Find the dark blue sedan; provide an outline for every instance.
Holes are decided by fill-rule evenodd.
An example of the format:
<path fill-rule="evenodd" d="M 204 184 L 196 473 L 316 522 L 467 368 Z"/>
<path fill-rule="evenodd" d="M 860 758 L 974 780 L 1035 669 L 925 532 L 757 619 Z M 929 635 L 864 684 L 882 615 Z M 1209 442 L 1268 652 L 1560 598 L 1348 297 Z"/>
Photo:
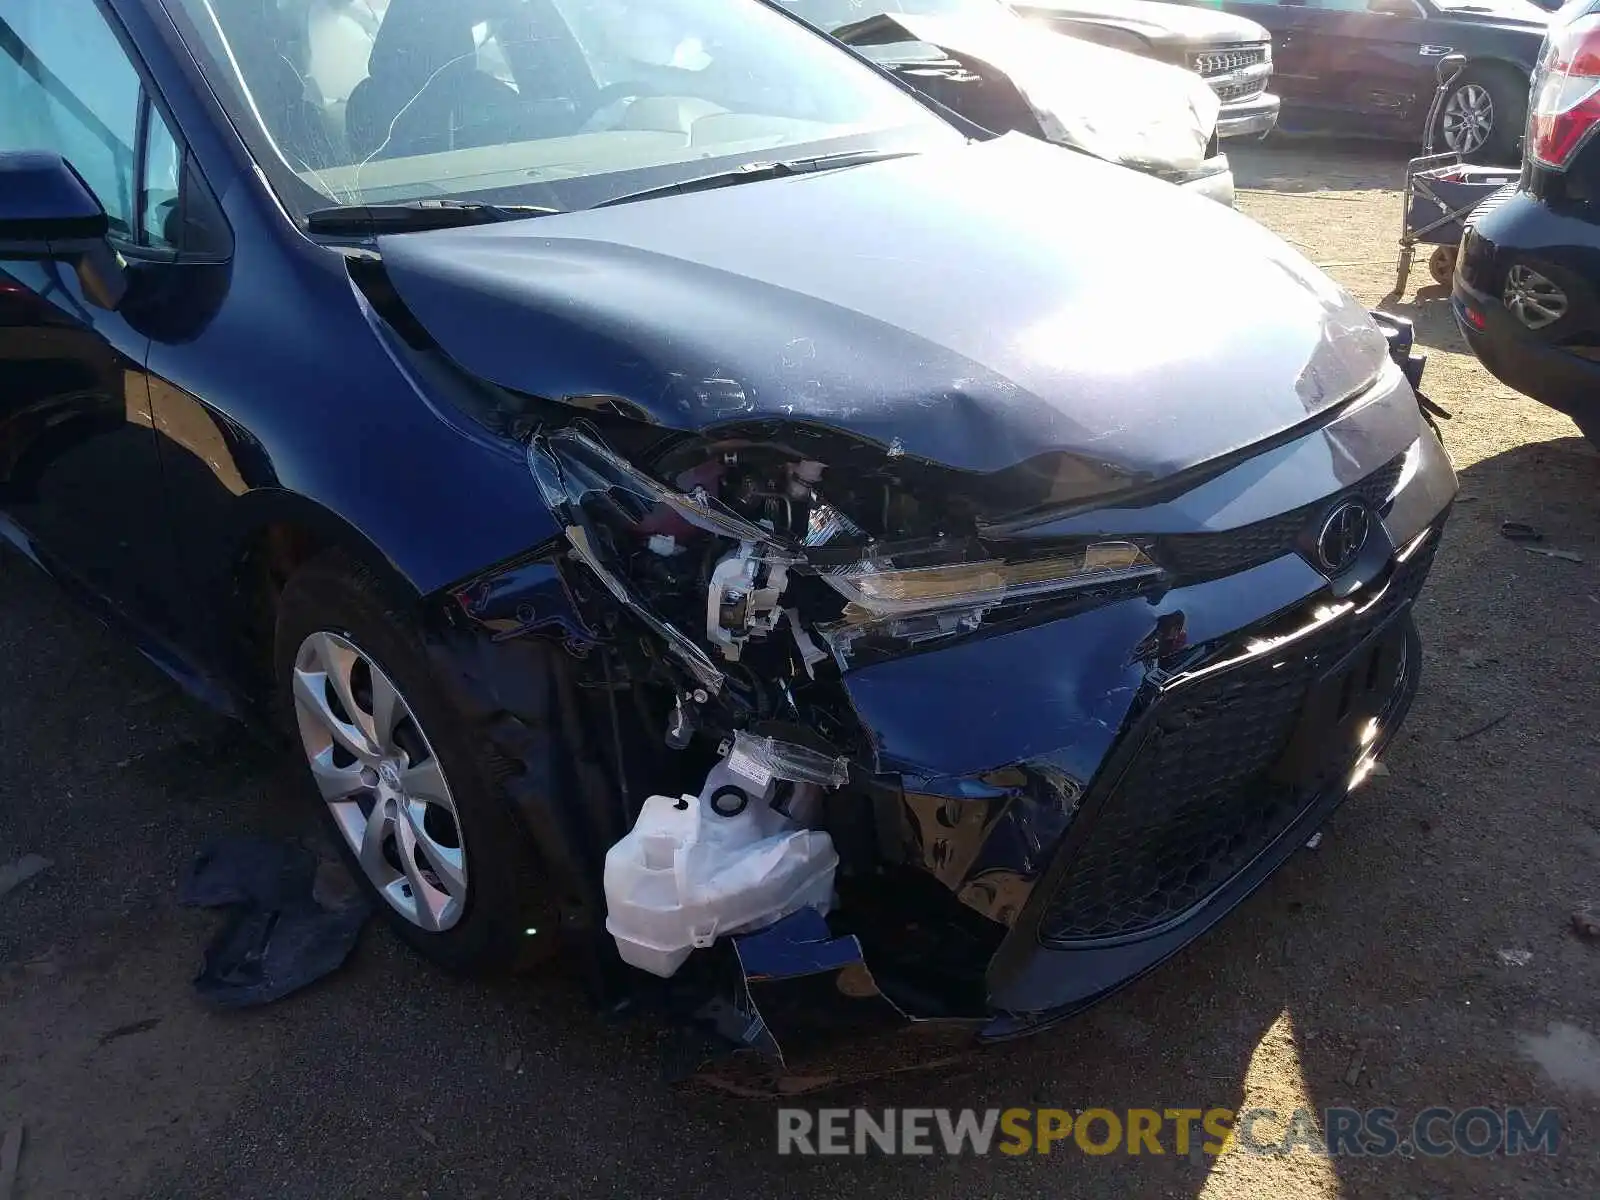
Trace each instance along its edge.
<path fill-rule="evenodd" d="M 1346 293 L 1254 222 L 1145 176 L 1026 138 L 955 127 L 886 74 L 760 0 L 0 0 L 0 534 L 125 626 L 152 660 L 210 703 L 283 732 L 354 870 L 409 944 L 450 969 L 497 970 L 568 946 L 605 991 L 666 975 L 702 997 L 869 966 L 823 996 L 969 1022 L 990 1039 L 1036 1029 L 1104 996 L 1209 928 L 1310 836 L 1391 739 L 1418 686 L 1420 654 L 1411 615 L 1456 484 L 1411 390 L 1417 364 Z"/>

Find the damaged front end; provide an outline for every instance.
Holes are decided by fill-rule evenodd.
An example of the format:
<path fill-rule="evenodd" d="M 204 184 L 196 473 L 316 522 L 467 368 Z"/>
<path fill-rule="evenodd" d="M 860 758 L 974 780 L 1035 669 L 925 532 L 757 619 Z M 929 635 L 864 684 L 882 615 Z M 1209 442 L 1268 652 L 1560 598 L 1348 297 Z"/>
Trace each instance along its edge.
<path fill-rule="evenodd" d="M 1395 368 L 1358 405 L 1264 457 L 1286 476 L 1266 487 L 1255 459 L 1179 485 L 1136 489 L 1126 508 L 1094 510 L 1112 475 L 1074 459 L 986 475 L 951 470 L 825 427 L 767 422 L 685 435 L 620 419 L 605 429 L 583 417 L 528 435 L 527 462 L 566 539 L 562 584 L 596 630 L 610 696 L 633 691 L 630 722 L 611 725 L 619 776 L 651 781 L 624 793 L 623 826 L 604 852 L 604 924 L 631 973 L 627 990 L 659 1000 L 694 1027 L 684 1073 L 718 1050 L 748 1048 L 817 1082 L 901 1067 L 906 1045 L 890 1042 L 882 1065 L 816 1066 L 818 1048 L 909 1025 L 920 1062 L 945 1061 L 952 1039 L 1004 1038 L 1052 1023 L 1126 983 L 1215 922 L 1317 825 L 1389 740 L 1417 685 L 1418 652 L 1409 617 L 1451 489 L 1448 466 Z M 1328 513 L 1352 502 L 1374 515 L 1373 538 L 1339 573 L 1317 567 L 1309 542 Z M 1307 501 L 1210 534 L 1195 497 L 1225 513 L 1274 503 L 1298 461 L 1325 474 L 1330 445 L 1348 459 L 1330 482 L 1299 473 Z M 1059 503 L 1038 503 L 1044 473 Z M 664 746 L 676 770 L 650 758 Z"/>
<path fill-rule="evenodd" d="M 884 778 L 879 735 L 858 716 L 844 676 L 1029 615 L 1135 596 L 1160 584 L 1161 573 L 1137 539 L 1070 536 L 993 541 L 985 535 L 998 506 L 1032 505 L 1049 492 L 1071 499 L 1121 477 L 1056 455 L 988 477 L 946 469 L 829 429 L 763 422 L 713 435 L 669 436 L 662 445 L 642 427 L 618 422 L 611 440 L 654 442 L 637 460 L 617 452 L 586 420 L 539 430 L 527 440 L 528 464 L 567 541 L 563 571 L 576 604 L 602 629 L 611 671 L 664 715 L 657 729 L 632 731 L 677 752 L 684 770 L 673 777 L 703 781 L 682 795 L 653 794 L 627 809 L 632 827 L 609 848 L 604 867 L 606 925 L 627 964 L 664 979 L 677 976 L 695 950 L 708 950 L 732 936 L 772 928 L 806 928 L 807 936 L 782 951 L 783 969 L 747 965 L 777 951 L 773 932 L 750 945 L 733 936 L 734 958 L 746 966 L 708 990 L 721 998 L 708 1012 L 745 1013 L 741 1044 L 779 1053 L 773 1024 L 788 1024 L 788 1051 L 812 1040 L 794 1006 L 773 1000 L 785 971 L 803 994 L 851 961 L 853 983 L 829 990 L 835 1000 L 853 988 L 875 1025 L 957 1020 L 970 1029 L 985 1017 L 983 970 L 1004 928 L 953 902 L 905 849 L 909 837 L 898 789 Z M 876 983 L 862 952 L 907 967 Z M 758 992 L 790 1019 L 749 1019 Z M 828 913 L 839 938 L 818 940 L 815 923 Z M 618 756 L 643 758 L 619 743 Z"/>
<path fill-rule="evenodd" d="M 1084 202 L 1164 237 L 1171 198 L 1027 139 L 999 139 L 963 149 L 982 168 L 958 173 L 927 156 L 765 185 L 488 226 L 380 239 L 382 281 L 353 276 L 416 385 L 519 466 L 542 501 L 536 546 L 451 588 L 434 639 L 463 709 L 488 740 L 494 781 L 537 843 L 558 914 L 537 927 L 581 948 L 606 1007 L 658 1004 L 707 1037 L 684 1056 L 743 1046 L 814 1079 L 849 1075 L 866 1057 L 808 1074 L 812 1050 L 891 1025 L 913 1029 L 919 1058 L 947 1036 L 986 1041 L 1039 1029 L 1109 994 L 1212 926 L 1305 839 L 1391 737 L 1419 678 L 1410 614 L 1455 485 L 1403 372 L 1419 366 L 1325 277 L 1220 206 L 1182 205 L 1184 253 L 1216 256 L 1217 271 L 1149 313 L 1157 340 L 1103 317 L 1115 247 L 1052 226 L 1031 198 L 1093 173 Z M 973 181 L 1019 208 L 1005 223 L 957 220 L 954 193 Z M 925 188 L 950 198 L 925 228 L 906 222 L 904 196 Z M 859 215 L 844 225 L 826 214 L 835 199 Z"/>

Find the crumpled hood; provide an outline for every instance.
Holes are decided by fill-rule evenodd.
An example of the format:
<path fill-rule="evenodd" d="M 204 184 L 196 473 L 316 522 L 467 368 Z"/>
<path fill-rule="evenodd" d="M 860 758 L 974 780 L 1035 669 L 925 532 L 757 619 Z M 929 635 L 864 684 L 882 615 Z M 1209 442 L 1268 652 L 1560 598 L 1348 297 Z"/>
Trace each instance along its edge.
<path fill-rule="evenodd" d="M 1249 218 L 1146 177 L 1018 134 L 912 158 L 495 225 L 381 237 L 378 244 L 395 289 L 417 319 L 463 368 L 502 386 L 545 397 L 622 396 L 665 425 L 692 431 L 769 417 L 825 424 L 951 467 L 992 472 L 1054 450 L 1074 453 L 1138 479 L 1158 479 L 1288 429 L 1341 400 L 1383 365 L 1384 339 L 1351 296 Z"/>
<path fill-rule="evenodd" d="M 1104 159 L 1132 167 L 1187 172 L 1202 166 L 1221 106 L 1215 91 L 1196 74 L 1181 68 L 1044 29 L 997 6 L 991 19 L 943 15 L 889 14 L 853 28 L 888 26 L 969 63 L 974 59 L 1004 73 L 1017 88 L 1048 140 L 1076 147 Z M 851 27 L 835 32 L 839 39 L 856 45 Z M 879 41 L 885 32 L 875 27 L 865 35 Z"/>

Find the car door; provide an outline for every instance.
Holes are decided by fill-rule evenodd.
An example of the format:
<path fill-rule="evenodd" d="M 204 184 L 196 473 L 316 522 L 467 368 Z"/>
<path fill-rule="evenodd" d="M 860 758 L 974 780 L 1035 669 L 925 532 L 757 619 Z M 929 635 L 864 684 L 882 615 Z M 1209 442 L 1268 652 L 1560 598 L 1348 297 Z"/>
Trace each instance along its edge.
<path fill-rule="evenodd" d="M 1227 0 L 1220 7 L 1227 11 L 1254 21 L 1266 28 L 1273 37 L 1273 72 L 1270 88 L 1290 110 L 1315 103 L 1325 86 L 1327 65 L 1315 39 L 1305 37 L 1302 32 L 1306 10 L 1302 5 L 1281 0 Z"/>
<path fill-rule="evenodd" d="M 164 513 L 162 481 L 143 365 L 150 340 L 124 310 L 108 311 L 86 296 L 75 271 L 60 262 L 0 260 L 0 531 L 54 571 L 78 583 L 154 634 L 168 633 L 182 623 L 172 601 L 175 547 Z M 168 134 L 111 16 L 93 0 L 0 0 L 0 150 L 43 150 L 61 154 L 93 190 L 108 214 L 111 244 L 125 260 L 132 297 L 139 291 L 141 273 L 171 253 L 163 228 L 165 194 L 159 159 L 146 151 Z"/>
<path fill-rule="evenodd" d="M 1307 0 L 1296 36 L 1315 43 L 1319 77 L 1317 106 L 1329 112 L 1398 125 L 1406 121 L 1433 87 L 1436 61 L 1449 47 L 1433 47 L 1427 41 L 1424 12 L 1416 0 Z"/>

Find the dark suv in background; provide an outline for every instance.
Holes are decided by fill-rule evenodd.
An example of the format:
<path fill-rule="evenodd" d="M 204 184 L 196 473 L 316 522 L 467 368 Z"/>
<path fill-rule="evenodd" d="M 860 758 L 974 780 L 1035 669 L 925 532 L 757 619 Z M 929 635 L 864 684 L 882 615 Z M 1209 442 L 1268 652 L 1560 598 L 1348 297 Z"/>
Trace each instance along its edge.
<path fill-rule="evenodd" d="M 1220 138 L 1263 137 L 1275 127 L 1281 102 L 1267 89 L 1273 73 L 1273 48 L 1270 33 L 1251 19 L 1218 11 L 1183 11 L 1174 5 L 1141 0 L 1014 0 L 1012 7 L 1023 16 L 1044 22 L 1060 32 L 1187 68 L 1204 77 L 1223 103 L 1216 130 Z"/>
<path fill-rule="evenodd" d="M 1596 280 L 1600 280 L 1600 146 L 1594 134 L 1600 127 L 1600 0 L 1566 7 L 1553 21 L 1534 76 L 1523 172 L 1519 184 L 1492 197 L 1474 213 L 1459 256 L 1453 296 L 1454 312 L 1470 344 L 1486 367 L 1506 385 L 1568 414 L 1591 441 L 1600 444 L 1600 307 L 1596 301 Z"/>
<path fill-rule="evenodd" d="M 1442 108 L 1435 140 L 1439 146 L 1491 162 L 1514 162 L 1525 119 L 1528 82 L 1549 15 L 1525 0 L 1223 0 L 1176 0 L 1158 7 L 1199 6 L 1210 19 L 1232 14 L 1259 22 L 1273 37 L 1274 89 L 1281 95 L 1285 129 L 1359 133 L 1419 141 L 1436 85 L 1437 60 L 1455 52 L 1468 57 L 1468 68 L 1453 84 Z M 1091 0 L 1120 10 L 1134 7 L 1132 0 Z"/>

